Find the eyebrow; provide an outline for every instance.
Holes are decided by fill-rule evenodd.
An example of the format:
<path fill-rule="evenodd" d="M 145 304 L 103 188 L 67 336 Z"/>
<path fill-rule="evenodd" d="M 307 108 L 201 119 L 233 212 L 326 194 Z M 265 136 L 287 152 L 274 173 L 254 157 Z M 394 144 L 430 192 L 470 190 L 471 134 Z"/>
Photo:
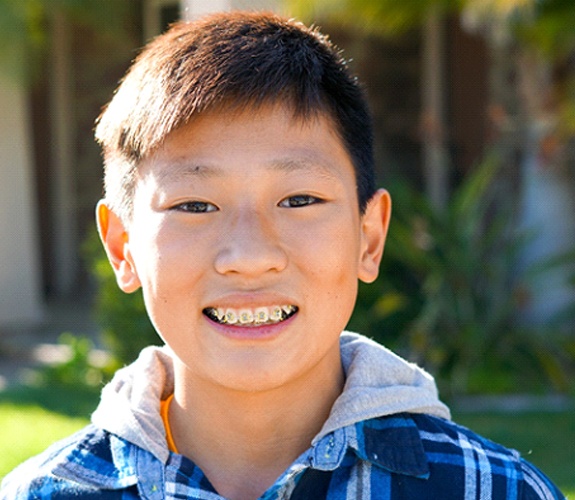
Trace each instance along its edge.
<path fill-rule="evenodd" d="M 160 182 L 165 180 L 177 182 L 187 179 L 195 179 L 200 178 L 204 179 L 222 177 L 225 173 L 224 169 L 216 165 L 212 165 L 197 163 L 192 163 L 185 160 L 172 162 L 167 168 L 161 169 L 158 175 Z M 329 166 L 310 155 L 309 159 L 307 158 L 296 159 L 292 158 L 279 158 L 270 162 L 267 166 L 271 169 L 287 173 L 302 171 L 310 171 L 318 173 L 323 177 L 332 178 L 336 177 Z"/>
<path fill-rule="evenodd" d="M 157 173 L 159 180 L 179 181 L 188 178 L 206 178 L 215 177 L 223 175 L 223 170 L 220 168 L 215 166 L 190 163 L 184 160 L 172 162 Z"/>
<path fill-rule="evenodd" d="M 332 169 L 329 165 L 310 155 L 309 159 L 305 158 L 299 159 L 288 158 L 284 159 L 279 159 L 271 163 L 270 166 L 273 169 L 288 173 L 300 171 L 310 171 L 318 173 L 325 177 L 333 178 L 336 177 Z"/>

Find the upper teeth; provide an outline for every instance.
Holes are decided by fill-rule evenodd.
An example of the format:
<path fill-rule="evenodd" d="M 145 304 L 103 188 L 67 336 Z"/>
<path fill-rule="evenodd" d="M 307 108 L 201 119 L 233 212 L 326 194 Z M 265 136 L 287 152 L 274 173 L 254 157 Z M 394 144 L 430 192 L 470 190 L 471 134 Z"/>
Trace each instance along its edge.
<path fill-rule="evenodd" d="M 252 325 L 260 325 L 266 323 L 276 323 L 285 320 L 297 310 L 296 306 L 290 305 L 277 306 L 268 307 L 259 307 L 255 309 L 241 308 L 243 309 L 225 308 L 206 308 L 205 313 L 213 319 L 221 323 L 229 324 Z"/>

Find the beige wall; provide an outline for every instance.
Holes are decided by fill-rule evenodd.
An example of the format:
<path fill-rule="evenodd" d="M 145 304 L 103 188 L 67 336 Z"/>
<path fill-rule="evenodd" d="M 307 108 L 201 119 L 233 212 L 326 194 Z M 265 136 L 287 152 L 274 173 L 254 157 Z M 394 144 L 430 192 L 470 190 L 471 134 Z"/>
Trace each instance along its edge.
<path fill-rule="evenodd" d="M 281 0 L 181 0 L 183 17 L 187 19 L 191 19 L 206 13 L 224 10 L 238 9 L 255 10 L 280 10 Z"/>
<path fill-rule="evenodd" d="M 0 326 L 12 324 L 32 324 L 41 320 L 40 280 L 37 237 L 35 221 L 35 197 L 33 192 L 32 169 L 32 155 L 28 125 L 27 95 L 20 85 L 0 75 Z"/>
<path fill-rule="evenodd" d="M 279 11 L 281 6 L 281 0 L 232 0 L 232 7 L 235 9 L 260 10 L 272 10 Z"/>

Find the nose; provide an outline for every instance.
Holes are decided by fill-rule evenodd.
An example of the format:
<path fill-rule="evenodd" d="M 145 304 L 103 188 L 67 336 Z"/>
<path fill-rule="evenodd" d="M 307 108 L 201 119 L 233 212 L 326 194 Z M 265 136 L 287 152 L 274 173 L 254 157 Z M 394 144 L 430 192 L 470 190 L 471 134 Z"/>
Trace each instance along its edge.
<path fill-rule="evenodd" d="M 281 272 L 287 265 L 287 255 L 281 245 L 279 234 L 272 220 L 254 210 L 245 210 L 230 222 L 222 233 L 222 244 L 215 258 L 215 269 L 220 274 L 228 274 L 232 273 L 249 277 L 256 277 L 268 272 Z"/>

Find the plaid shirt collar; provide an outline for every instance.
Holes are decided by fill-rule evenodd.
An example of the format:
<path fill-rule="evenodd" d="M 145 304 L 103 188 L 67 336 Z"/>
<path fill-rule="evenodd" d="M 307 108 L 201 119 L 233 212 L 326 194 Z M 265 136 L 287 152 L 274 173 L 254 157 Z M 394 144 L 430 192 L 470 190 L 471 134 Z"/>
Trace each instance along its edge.
<path fill-rule="evenodd" d="M 439 498 L 453 500 L 484 498 L 518 500 L 527 498 L 553 500 L 565 498 L 546 476 L 535 467 L 522 459 L 517 452 L 507 449 L 449 421 L 424 414 L 398 414 L 393 416 L 381 417 L 343 427 L 321 438 L 292 464 L 260 500 L 298 499 L 369 500 L 376 497 L 388 499 L 411 498 Z M 119 500 L 193 498 L 197 500 L 222 500 L 198 466 L 185 457 L 171 452 L 163 462 L 145 449 L 91 425 L 79 434 L 63 442 L 58 443 L 41 455 L 24 464 L 5 478 L 0 498 L 47 498 L 97 495 Z"/>
<path fill-rule="evenodd" d="M 286 482 L 308 467 L 325 471 L 335 470 L 350 458 L 349 450 L 359 458 L 391 472 L 422 478 L 428 477 L 429 469 L 423 446 L 417 426 L 408 414 L 393 416 L 376 418 L 339 429 L 323 437 L 293 463 L 268 493 L 272 493 L 284 487 Z M 146 490 L 149 498 L 154 498 L 154 492 L 158 491 L 158 498 L 162 498 L 159 492 L 169 488 L 171 477 L 170 470 L 188 477 L 188 482 L 196 481 L 198 489 L 211 489 L 207 480 L 198 467 L 186 458 L 175 454 L 170 454 L 167 464 L 163 464 L 148 452 L 120 438 L 90 426 L 84 436 L 63 460 L 54 467 L 53 473 L 58 477 L 99 488 L 120 489 L 135 485 L 140 482 L 139 488 Z"/>
<path fill-rule="evenodd" d="M 359 458 L 372 463 L 391 472 L 418 477 L 428 477 L 429 471 L 425 453 L 418 429 L 410 416 L 405 413 L 400 415 L 376 418 L 345 427 L 337 430 L 329 434 L 316 443 L 310 451 L 310 465 L 314 468 L 321 470 L 333 470 L 340 466 L 348 450 L 352 449 Z"/>

